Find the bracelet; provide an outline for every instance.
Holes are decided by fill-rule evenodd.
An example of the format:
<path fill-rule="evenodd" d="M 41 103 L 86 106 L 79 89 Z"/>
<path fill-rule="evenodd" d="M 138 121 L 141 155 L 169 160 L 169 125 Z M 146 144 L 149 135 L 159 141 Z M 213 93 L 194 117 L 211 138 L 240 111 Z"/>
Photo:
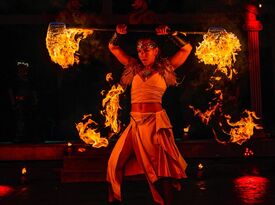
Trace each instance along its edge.
<path fill-rule="evenodd" d="M 190 43 L 186 40 L 182 38 L 177 35 L 169 35 L 169 37 L 174 44 L 178 47 L 180 48 L 186 45 L 187 44 L 188 44 Z"/>
<path fill-rule="evenodd" d="M 113 44 L 111 45 L 118 46 L 119 45 L 119 41 L 121 38 L 121 34 L 120 34 L 116 32 L 115 32 L 109 42 L 109 44 Z"/>

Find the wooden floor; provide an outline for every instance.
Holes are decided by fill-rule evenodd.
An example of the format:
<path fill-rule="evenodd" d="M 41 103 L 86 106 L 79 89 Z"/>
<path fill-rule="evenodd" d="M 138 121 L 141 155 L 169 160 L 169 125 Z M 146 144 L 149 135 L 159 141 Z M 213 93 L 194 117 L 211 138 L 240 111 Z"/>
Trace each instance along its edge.
<path fill-rule="evenodd" d="M 205 140 L 177 140 L 176 143 L 182 155 L 186 158 L 203 158 L 208 157 L 212 158 L 221 157 L 242 157 L 247 148 L 254 151 L 255 156 L 262 157 L 268 157 L 275 156 L 275 137 L 254 137 L 242 145 L 234 144 L 228 144 L 224 145 L 219 143 L 213 139 Z M 25 144 L 3 143 L 0 142 L 0 161 L 27 160 L 63 160 L 67 155 L 67 142 L 63 141 L 61 142 L 48 142 L 37 144 Z M 89 147 L 83 143 L 79 141 L 73 143 L 73 152 L 78 152 L 78 148 L 84 148 L 89 151 L 96 155 L 99 154 L 109 155 L 115 143 L 116 142 L 111 142 L 107 148 L 100 148 L 98 149 Z"/>
<path fill-rule="evenodd" d="M 235 205 L 252 204 L 275 205 L 275 158 L 265 157 L 256 158 L 251 156 L 250 158 L 206 158 L 186 159 L 189 165 L 187 171 L 189 178 L 182 181 L 182 190 L 176 193 L 174 205 L 214 205 L 218 204 L 225 205 Z M 60 171 L 63 165 L 62 160 L 50 161 L 0 161 L 0 204 L 3 205 L 101 205 L 107 205 L 107 186 L 106 182 L 78 183 L 61 183 L 60 176 Z M 146 181 L 141 178 L 137 180 L 126 179 L 123 185 L 122 195 L 124 199 L 122 204 L 127 205 L 152 205 L 153 203 Z M 27 170 L 26 178 L 21 175 L 21 171 L 24 166 Z M 199 164 L 203 165 L 203 169 L 198 169 Z"/>
<path fill-rule="evenodd" d="M 0 205 L 107 205 L 107 197 L 108 189 L 105 177 L 106 162 L 114 144 L 102 149 L 92 149 L 81 143 L 74 143 L 70 153 L 66 142 L 60 143 L 24 144 L 14 144 L 10 143 L 0 144 Z M 182 181 L 182 190 L 175 194 L 174 205 L 235 205 L 252 204 L 275 205 L 275 138 L 256 138 L 240 146 L 235 144 L 221 145 L 214 140 L 198 141 L 176 141 L 177 145 L 188 164 L 187 172 L 188 178 Z M 125 179 L 122 187 L 123 205 L 153 205 L 152 198 L 146 180 L 142 177 Z M 87 168 L 94 169 L 94 167 L 102 169 L 94 173 L 88 172 L 84 175 L 82 171 Z M 67 174 L 63 171 L 71 170 L 77 168 L 78 176 Z M 243 156 L 247 149 L 254 153 L 250 156 Z M 24 175 L 21 174 L 23 167 L 28 172 Z M 88 165 L 91 161 L 94 165 Z M 91 173 L 96 176 L 90 177 Z"/>

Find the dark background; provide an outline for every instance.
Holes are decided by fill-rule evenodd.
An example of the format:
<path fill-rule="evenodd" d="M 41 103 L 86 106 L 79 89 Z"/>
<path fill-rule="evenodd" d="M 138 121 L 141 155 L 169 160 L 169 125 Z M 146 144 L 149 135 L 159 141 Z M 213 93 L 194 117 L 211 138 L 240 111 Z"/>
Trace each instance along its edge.
<path fill-rule="evenodd" d="M 39 100 L 33 111 L 32 128 L 29 136 L 25 136 L 26 141 L 35 143 L 37 142 L 79 140 L 75 125 L 85 113 L 92 113 L 97 121 L 103 124 L 103 119 L 99 113 L 102 97 L 99 92 L 103 89 L 109 89 L 110 85 L 105 80 L 105 75 L 111 71 L 115 77 L 113 83 L 117 83 L 123 68 L 110 53 L 107 46 L 113 32 L 96 32 L 91 36 L 81 42 L 80 51 L 80 64 L 64 70 L 58 65 L 51 62 L 46 46 L 45 40 L 49 23 L 65 19 L 62 13 L 67 12 L 67 1 L 61 0 L 34 1 L 30 0 L 1 0 L 0 8 L 1 70 L 1 129 L 0 142 L 13 142 L 15 134 L 15 115 L 10 102 L 7 90 L 13 86 L 16 70 L 16 62 L 22 60 L 30 63 L 31 78 Z M 238 36 L 242 45 L 242 51 L 238 54 L 235 66 L 239 72 L 236 78 L 232 81 L 223 81 L 222 88 L 226 91 L 224 103 L 224 112 L 230 114 L 238 118 L 244 109 L 250 109 L 250 94 L 247 55 L 247 40 L 246 33 L 243 29 L 244 15 L 243 1 L 231 0 L 209 0 L 205 1 L 193 0 L 149 0 L 150 9 L 156 13 L 163 23 L 167 24 L 176 30 L 205 31 L 212 26 L 220 26 Z M 209 102 L 214 95 L 205 91 L 211 71 L 211 67 L 200 64 L 194 54 L 195 48 L 202 40 L 202 36 L 188 36 L 194 49 L 187 61 L 177 72 L 179 78 L 184 79 L 182 84 L 177 87 L 168 89 L 163 99 L 164 107 L 167 111 L 173 125 L 176 138 L 181 139 L 183 126 L 191 125 L 190 139 L 208 139 L 212 138 L 211 126 L 204 126 L 187 106 L 191 104 L 203 110 L 207 108 Z M 265 132 L 274 136 L 274 93 L 275 89 L 274 76 L 274 24 L 272 20 L 274 16 L 272 0 L 255 3 L 263 3 L 258 18 L 263 23 L 263 29 L 260 33 L 260 54 L 262 90 L 263 115 L 262 120 Z M 132 1 L 118 0 L 80 0 L 82 5 L 78 10 L 83 21 L 75 22 L 68 18 L 66 23 L 77 26 L 89 27 L 93 26 L 113 28 L 119 23 L 127 23 Z M 122 95 L 120 118 L 125 126 L 129 120 L 128 115 L 130 102 L 129 89 Z M 135 49 L 135 42 L 140 34 L 130 33 L 124 40 L 121 46 L 131 55 L 136 56 Z M 166 39 L 158 39 L 164 56 L 172 55 L 176 49 L 173 44 Z M 135 27 L 154 29 L 156 25 L 139 25 Z M 236 96 L 236 89 L 241 92 Z M 106 130 L 102 129 L 103 135 Z"/>

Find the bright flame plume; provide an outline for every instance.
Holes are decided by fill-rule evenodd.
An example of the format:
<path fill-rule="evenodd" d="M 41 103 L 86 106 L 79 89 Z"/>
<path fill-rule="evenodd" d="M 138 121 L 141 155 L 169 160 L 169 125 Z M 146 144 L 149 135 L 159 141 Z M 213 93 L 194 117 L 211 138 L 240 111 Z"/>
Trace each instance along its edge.
<path fill-rule="evenodd" d="M 111 88 L 107 93 L 105 97 L 102 101 L 102 105 L 103 109 L 101 113 L 105 118 L 105 127 L 110 127 L 112 132 L 112 134 L 117 133 L 120 131 L 120 122 L 118 118 L 118 112 L 121 108 L 119 104 L 119 97 L 124 91 L 124 90 L 121 85 L 117 84 L 118 85 L 113 85 Z M 97 127 L 97 123 L 91 119 L 92 115 L 88 114 L 89 115 L 84 115 L 82 121 L 86 121 L 86 123 L 82 122 L 76 123 L 76 127 L 79 133 L 80 138 L 87 144 L 89 144 L 97 148 L 104 146 L 104 147 L 108 146 L 108 140 L 105 138 L 101 138 L 100 136 L 100 132 L 96 129 L 98 128 L 91 128 L 93 125 L 93 127 Z M 112 75 L 113 74 L 109 73 L 106 76 L 106 81 L 109 81 L 108 82 L 112 80 Z M 105 91 L 103 90 L 100 94 L 104 95 Z M 110 138 L 112 135 L 108 137 Z"/>
<path fill-rule="evenodd" d="M 113 85 L 106 95 L 106 96 L 102 101 L 102 105 L 104 109 L 101 112 L 102 115 L 105 116 L 105 127 L 111 127 L 111 129 L 114 133 L 118 133 L 120 130 L 120 122 L 118 119 L 118 110 L 122 108 L 120 107 L 119 102 L 119 96 L 125 91 L 119 83 L 116 87 L 116 85 Z"/>
<path fill-rule="evenodd" d="M 259 125 L 254 122 L 255 119 L 261 119 L 257 117 L 254 111 L 250 111 L 246 110 L 244 112 L 247 116 L 240 119 L 239 121 L 235 122 L 231 122 L 231 116 L 229 115 L 225 115 L 226 121 L 227 123 L 231 128 L 229 132 L 227 132 L 223 130 L 223 132 L 231 136 L 230 140 L 229 141 L 233 143 L 236 143 L 240 145 L 249 140 L 254 133 L 254 128 L 257 129 L 263 129 L 262 126 Z"/>
<path fill-rule="evenodd" d="M 215 72 L 219 71 L 223 73 L 231 80 L 234 73 L 235 75 L 237 72 L 233 67 L 234 62 L 235 64 L 237 52 L 241 50 L 241 45 L 239 40 L 233 33 L 229 33 L 224 30 L 220 30 L 222 31 L 214 32 L 209 31 L 203 36 L 203 40 L 196 49 L 195 55 L 198 57 L 199 61 L 207 65 L 217 65 Z"/>
<path fill-rule="evenodd" d="M 51 24 L 48 28 L 48 30 L 46 38 L 46 45 L 50 56 L 52 61 L 58 64 L 64 69 L 66 69 L 73 65 L 74 63 L 78 64 L 79 62 L 79 57 L 77 53 L 79 49 L 79 45 L 80 41 L 93 33 L 93 30 L 89 29 L 73 28 L 68 28 L 68 30 L 64 24 L 57 24 L 55 25 Z"/>
<path fill-rule="evenodd" d="M 91 128 L 91 125 L 97 125 L 97 123 L 91 119 L 92 115 L 90 114 L 83 116 L 82 121 L 86 121 L 87 119 L 87 122 L 80 122 L 76 124 L 76 127 L 79 133 L 80 138 L 87 144 L 92 145 L 92 147 L 98 148 L 103 147 L 107 147 L 108 145 L 108 140 L 105 138 L 101 138 L 100 135 L 100 131 L 99 133 L 95 127 L 95 129 Z"/>

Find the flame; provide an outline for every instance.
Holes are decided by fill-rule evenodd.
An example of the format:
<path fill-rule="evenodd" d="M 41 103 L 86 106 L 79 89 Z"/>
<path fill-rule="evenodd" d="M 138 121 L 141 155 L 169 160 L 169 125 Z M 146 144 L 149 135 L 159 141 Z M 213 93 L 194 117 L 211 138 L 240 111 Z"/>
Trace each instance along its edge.
<path fill-rule="evenodd" d="M 105 127 L 111 127 L 112 132 L 117 134 L 120 130 L 120 122 L 118 119 L 118 110 L 121 109 L 119 105 L 119 95 L 124 92 L 122 86 L 118 84 L 117 86 L 113 85 L 106 95 L 104 99 L 102 101 L 102 105 L 103 109 L 101 113 L 105 118 Z M 80 122 L 76 124 L 76 127 L 79 133 L 80 138 L 87 144 L 91 144 L 94 147 L 98 148 L 103 146 L 106 147 L 108 146 L 108 140 L 105 138 L 101 138 L 100 136 L 100 132 L 95 128 L 91 128 L 92 125 L 94 127 L 98 125 L 96 122 L 91 119 L 92 118 L 92 114 L 85 114 L 82 119 L 82 121 L 87 121 L 86 123 Z M 109 73 L 105 76 L 107 81 L 112 80 L 112 75 L 113 74 Z M 104 95 L 104 89 L 100 94 Z"/>
<path fill-rule="evenodd" d="M 89 126 L 93 125 L 97 125 L 97 123 L 91 119 L 92 115 L 90 114 L 86 115 L 83 115 L 85 116 L 81 119 L 84 120 L 82 121 L 87 120 L 87 122 L 80 122 L 76 124 L 76 127 L 79 133 L 80 138 L 87 144 L 92 145 L 92 147 L 99 148 L 103 146 L 103 147 L 107 147 L 108 145 L 108 140 L 105 138 L 101 138 L 100 136 L 100 132 L 98 132 L 96 128 L 94 129 Z"/>
<path fill-rule="evenodd" d="M 191 126 L 192 125 L 188 125 L 188 126 L 183 128 L 183 131 L 184 133 L 188 133 Z"/>
<path fill-rule="evenodd" d="M 102 105 L 104 109 L 101 112 L 102 115 L 105 116 L 105 127 L 109 127 L 110 126 L 112 131 L 117 134 L 120 130 L 120 122 L 118 119 L 118 110 L 122 108 L 120 107 L 119 102 L 119 97 L 124 91 L 124 90 L 120 84 L 116 84 L 118 85 L 113 85 L 106 95 L 106 96 L 102 101 Z"/>
<path fill-rule="evenodd" d="M 50 24 L 48 28 L 46 39 L 46 45 L 50 56 L 52 61 L 58 64 L 64 69 L 68 68 L 68 67 L 73 65 L 74 63 L 78 64 L 79 62 L 79 58 L 76 53 L 79 49 L 79 43 L 81 40 L 86 38 L 87 36 L 92 34 L 94 32 L 90 29 L 72 28 L 66 29 L 66 28 L 65 24 Z"/>
<path fill-rule="evenodd" d="M 246 110 L 244 112 L 247 116 L 240 119 L 239 121 L 235 122 L 231 122 L 231 116 L 229 115 L 225 115 L 225 118 L 227 118 L 226 122 L 231 128 L 229 132 L 227 132 L 223 130 L 223 132 L 231 136 L 230 141 L 230 142 L 239 144 L 240 145 L 247 141 L 247 140 L 251 138 L 251 137 L 254 133 L 254 128 L 257 129 L 262 129 L 262 127 L 254 122 L 254 119 L 261 119 L 257 117 L 254 111 L 250 111 Z"/>
<path fill-rule="evenodd" d="M 21 171 L 21 174 L 24 175 L 27 173 L 27 168 L 25 167 L 23 167 Z"/>
<path fill-rule="evenodd" d="M 112 80 L 113 80 L 112 73 L 108 73 L 106 76 L 106 81 L 109 82 Z"/>
<path fill-rule="evenodd" d="M 237 51 L 241 51 L 241 45 L 239 40 L 233 33 L 229 33 L 224 30 L 219 32 L 208 32 L 203 36 L 203 40 L 196 49 L 195 55 L 198 57 L 199 61 L 207 65 L 217 65 L 215 72 L 219 71 L 223 73 L 231 80 L 234 73 L 235 74 L 238 72 L 232 67 L 236 60 Z"/>
<path fill-rule="evenodd" d="M 200 110 L 193 107 L 195 106 L 189 105 L 189 106 L 193 111 L 194 112 L 194 116 L 198 115 L 201 120 L 204 124 L 208 125 L 209 122 L 214 115 L 217 109 L 221 106 L 223 98 L 223 95 L 221 90 L 215 90 L 215 94 L 219 96 L 213 99 L 214 100 L 218 99 L 215 105 L 210 105 L 210 106 L 204 113 Z"/>
<path fill-rule="evenodd" d="M 199 170 L 202 170 L 204 167 L 205 166 L 201 163 L 199 163 L 198 166 L 197 166 Z"/>

